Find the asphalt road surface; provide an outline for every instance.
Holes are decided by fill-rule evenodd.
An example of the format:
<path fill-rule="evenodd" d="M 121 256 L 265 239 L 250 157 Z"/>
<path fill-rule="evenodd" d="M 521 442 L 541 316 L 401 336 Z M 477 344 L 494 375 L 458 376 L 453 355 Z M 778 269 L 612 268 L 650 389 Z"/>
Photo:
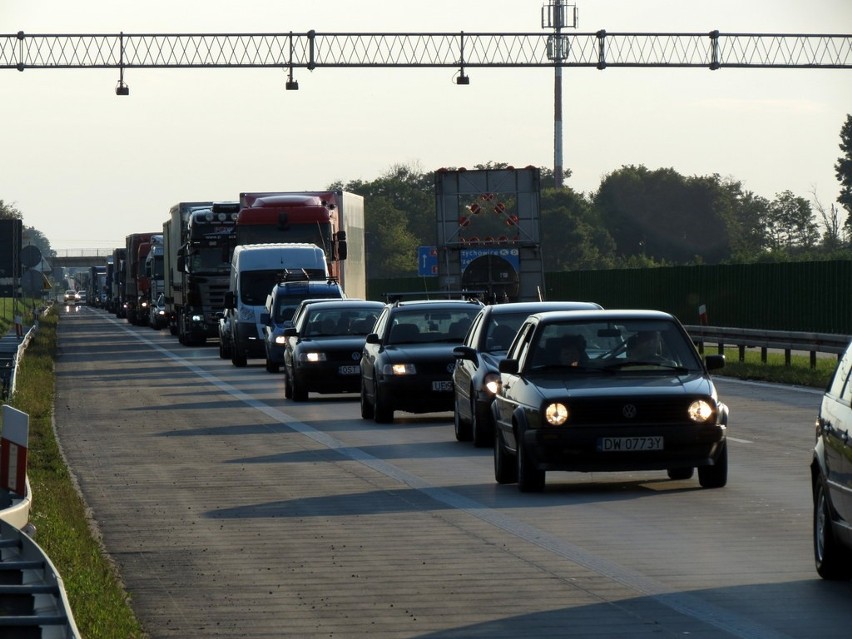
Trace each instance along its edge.
<path fill-rule="evenodd" d="M 242 370 L 219 358 L 216 344 L 188 349 L 167 332 L 129 325 L 102 310 L 70 306 L 61 315 L 56 373 L 56 427 L 63 450 L 123 577 L 137 613 L 151 637 L 633 637 L 849 638 L 852 627 L 852 583 L 823 582 L 815 573 L 812 556 L 809 466 L 819 392 L 718 379 L 719 390 L 730 407 L 728 487 L 702 490 L 695 479 L 673 482 L 663 473 L 550 473 L 544 494 L 523 494 L 494 482 L 492 452 L 454 441 L 451 414 L 415 415 L 399 413 L 391 426 L 361 420 L 357 396 L 311 395 L 308 403 L 285 401 L 282 375 L 270 375 L 258 359 Z"/>

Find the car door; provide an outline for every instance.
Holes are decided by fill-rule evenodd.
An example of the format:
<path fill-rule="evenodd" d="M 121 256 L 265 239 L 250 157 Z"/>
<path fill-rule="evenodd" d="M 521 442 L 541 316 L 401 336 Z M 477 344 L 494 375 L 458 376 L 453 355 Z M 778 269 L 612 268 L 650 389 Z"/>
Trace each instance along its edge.
<path fill-rule="evenodd" d="M 366 389 L 367 394 L 374 400 L 375 376 L 375 372 L 376 360 L 382 348 L 382 336 L 386 333 L 388 326 L 389 309 L 386 307 L 379 316 L 373 329 L 374 332 L 367 335 L 363 348 L 360 364 L 362 383 L 362 388 Z"/>
<path fill-rule="evenodd" d="M 820 432 L 823 439 L 827 480 L 832 502 L 841 517 L 848 522 L 852 522 L 852 347 L 849 347 L 839 363 L 831 384 L 823 397 L 819 420 Z"/>
<path fill-rule="evenodd" d="M 480 362 L 461 357 L 457 357 L 453 373 L 453 382 L 457 408 L 463 420 L 471 420 L 471 381 L 475 374 Z M 464 346 L 477 350 L 481 326 L 483 326 L 483 314 L 481 313 L 475 317 L 463 343 Z"/>
<path fill-rule="evenodd" d="M 512 426 L 512 419 L 515 408 L 523 402 L 524 383 L 520 373 L 523 369 L 529 351 L 530 341 L 534 333 L 535 325 L 534 321 L 527 321 L 520 328 L 507 354 L 506 360 L 515 362 L 515 372 L 501 372 L 501 385 L 494 402 L 497 423 L 497 427 L 502 430 L 504 439 L 509 448 L 516 450 L 516 443 Z"/>

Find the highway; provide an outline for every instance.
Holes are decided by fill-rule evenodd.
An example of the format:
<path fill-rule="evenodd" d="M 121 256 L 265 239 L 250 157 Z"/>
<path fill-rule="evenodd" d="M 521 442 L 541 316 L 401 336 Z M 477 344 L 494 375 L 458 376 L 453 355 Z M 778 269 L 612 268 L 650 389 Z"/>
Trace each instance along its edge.
<path fill-rule="evenodd" d="M 188 349 L 167 332 L 130 325 L 101 310 L 73 306 L 62 309 L 56 367 L 56 429 L 62 448 L 130 594 L 133 607 L 152 638 L 219 637 L 629 637 L 848 638 L 852 624 L 852 583 L 823 582 L 813 570 L 809 465 L 820 392 L 718 379 L 721 396 L 729 406 L 730 483 L 723 489 L 701 490 L 696 479 L 671 482 L 664 473 L 549 473 L 544 494 L 528 494 L 494 483 L 492 453 L 455 441 L 451 414 L 398 415 L 393 425 L 361 420 L 357 396 L 312 396 L 305 404 L 284 400 L 282 375 L 270 375 L 258 359 L 242 370 L 219 358 L 216 344 Z"/>

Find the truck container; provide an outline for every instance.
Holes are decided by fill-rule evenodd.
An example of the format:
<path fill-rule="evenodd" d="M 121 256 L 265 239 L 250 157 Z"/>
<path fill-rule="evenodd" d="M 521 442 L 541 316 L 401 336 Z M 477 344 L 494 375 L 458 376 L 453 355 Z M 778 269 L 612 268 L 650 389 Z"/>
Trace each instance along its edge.
<path fill-rule="evenodd" d="M 261 320 L 267 297 L 278 283 L 287 279 L 289 273 L 298 272 L 312 280 L 329 280 L 329 274 L 325 254 L 317 245 L 306 243 L 270 243 L 235 246 L 231 260 L 229 287 L 224 299 L 225 311 L 219 338 L 230 342 L 221 346 L 223 353 L 230 353 L 233 365 L 240 367 L 245 366 L 248 358 L 265 358 L 264 336 L 265 326 Z"/>
<path fill-rule="evenodd" d="M 147 278 L 145 274 L 145 259 L 150 246 L 150 238 L 155 233 L 134 233 L 127 236 L 125 246 L 126 251 L 125 256 L 126 265 L 125 270 L 123 308 L 124 306 L 124 315 L 128 322 L 135 325 L 148 321 L 141 308 L 140 296 L 147 288 Z"/>
<path fill-rule="evenodd" d="M 146 323 L 154 328 L 159 322 L 155 312 L 156 302 L 159 295 L 163 293 L 164 285 L 163 235 L 159 233 L 151 236 L 150 247 L 146 256 L 144 269 L 147 280 L 147 291 L 145 297 L 141 302 L 145 307 L 147 318 Z"/>
<path fill-rule="evenodd" d="M 240 194 L 240 208 L 236 231 L 236 245 L 264 243 L 309 243 L 317 245 L 323 250 L 331 277 L 337 280 L 349 297 L 366 297 L 366 273 L 364 227 L 364 202 L 362 196 L 344 191 L 325 191 L 283 192 L 253 192 Z"/>

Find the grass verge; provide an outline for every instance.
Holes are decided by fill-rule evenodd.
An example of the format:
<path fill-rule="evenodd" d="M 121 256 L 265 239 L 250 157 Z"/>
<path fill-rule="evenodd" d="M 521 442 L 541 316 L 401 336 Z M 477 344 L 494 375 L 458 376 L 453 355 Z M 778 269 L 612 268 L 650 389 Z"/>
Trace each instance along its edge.
<path fill-rule="evenodd" d="M 54 362 L 56 353 L 58 312 L 55 307 L 40 320 L 40 325 L 29 345 L 17 372 L 16 391 L 9 404 L 29 415 L 29 433 L 28 474 L 33 493 L 33 502 L 30 520 L 37 528 L 37 541 L 57 568 L 64 582 L 74 617 L 81 635 L 89 639 L 140 639 L 146 636 L 129 603 L 129 599 L 114 565 L 109 559 L 87 515 L 87 508 L 79 494 L 59 449 L 53 427 L 54 391 L 55 387 Z"/>

